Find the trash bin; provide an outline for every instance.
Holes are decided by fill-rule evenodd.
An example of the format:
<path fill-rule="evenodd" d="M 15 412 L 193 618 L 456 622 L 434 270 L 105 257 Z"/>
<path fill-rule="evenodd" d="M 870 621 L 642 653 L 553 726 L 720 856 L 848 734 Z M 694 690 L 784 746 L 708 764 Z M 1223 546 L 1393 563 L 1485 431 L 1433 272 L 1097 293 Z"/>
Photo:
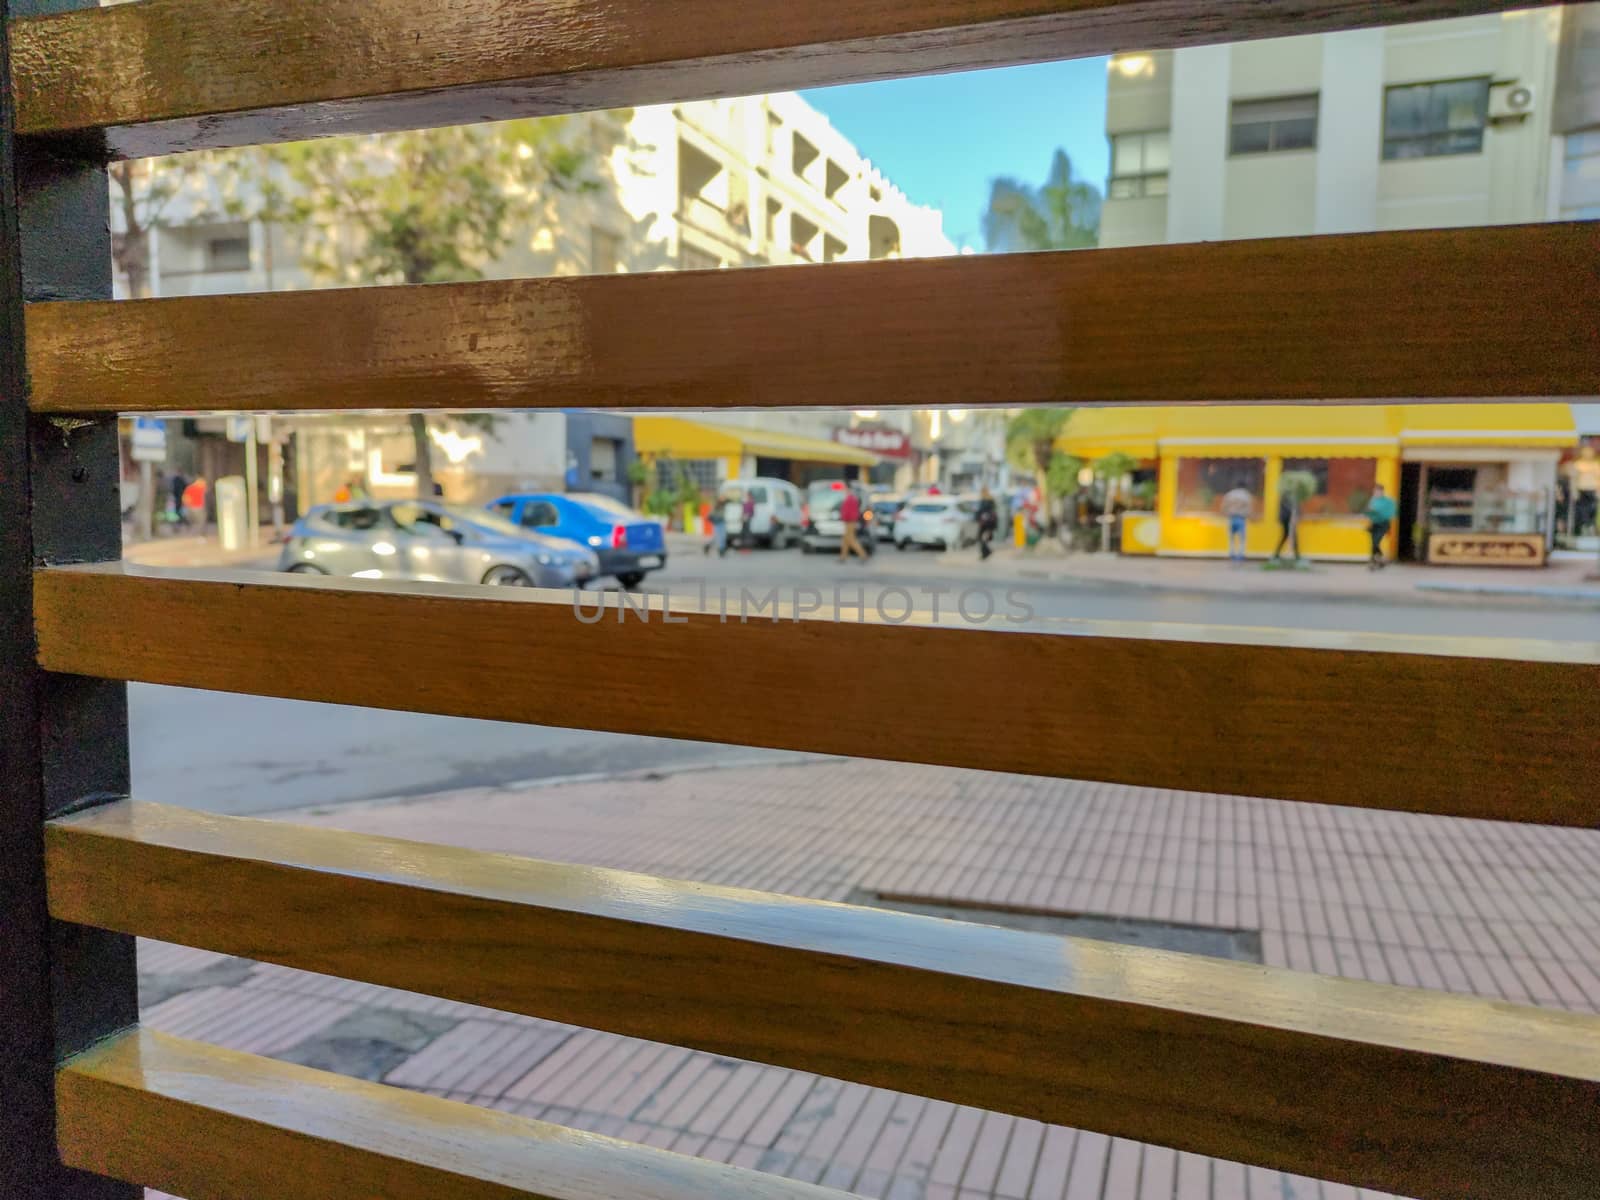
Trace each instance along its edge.
<path fill-rule="evenodd" d="M 219 478 L 215 483 L 214 496 L 219 542 L 224 550 L 236 550 L 248 545 L 247 513 L 248 509 L 245 480 L 236 475 Z"/>

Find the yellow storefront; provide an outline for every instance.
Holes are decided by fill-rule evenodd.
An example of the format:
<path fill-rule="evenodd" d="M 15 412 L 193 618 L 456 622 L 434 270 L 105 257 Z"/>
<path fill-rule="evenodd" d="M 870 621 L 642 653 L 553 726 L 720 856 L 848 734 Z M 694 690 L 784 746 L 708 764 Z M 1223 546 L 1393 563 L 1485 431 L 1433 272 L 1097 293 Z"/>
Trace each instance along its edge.
<path fill-rule="evenodd" d="M 1393 559 L 1404 536 L 1408 546 L 1418 536 L 1417 555 L 1422 557 L 1431 522 L 1441 510 L 1423 490 L 1428 471 L 1413 464 L 1448 464 L 1435 470 L 1481 473 L 1493 488 L 1521 472 L 1536 481 L 1546 456 L 1552 463 L 1562 447 L 1577 443 L 1569 407 L 1563 403 L 1357 406 L 1198 406 L 1076 410 L 1057 446 L 1088 463 L 1117 450 L 1158 469 L 1155 510 L 1123 514 L 1121 543 L 1124 554 L 1221 557 L 1228 553 L 1227 521 L 1221 512 L 1221 496 L 1243 486 L 1256 501 L 1246 534 L 1247 555 L 1271 556 L 1284 533 L 1278 518 L 1279 483 L 1286 471 L 1304 472 L 1315 481 L 1315 492 L 1301 509 L 1299 539 L 1302 556 L 1331 560 L 1365 560 L 1371 547 L 1364 511 L 1377 484 L 1400 502 L 1400 513 L 1384 544 Z M 1492 503 L 1486 497 L 1468 511 L 1488 513 Z"/>

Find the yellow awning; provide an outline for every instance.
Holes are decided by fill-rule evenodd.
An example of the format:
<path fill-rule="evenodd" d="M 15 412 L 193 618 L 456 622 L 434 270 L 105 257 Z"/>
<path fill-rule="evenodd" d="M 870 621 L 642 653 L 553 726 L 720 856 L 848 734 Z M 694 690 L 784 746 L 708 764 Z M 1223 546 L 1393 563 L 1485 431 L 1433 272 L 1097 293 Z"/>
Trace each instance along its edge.
<path fill-rule="evenodd" d="M 747 454 L 804 461 L 864 466 L 873 466 L 881 461 L 879 456 L 868 451 L 823 439 L 763 429 L 719 424 L 669 416 L 635 416 L 634 437 L 636 452 L 646 455 L 664 454 L 679 459 L 697 459 L 740 456 Z"/>
<path fill-rule="evenodd" d="M 1456 446 L 1536 448 L 1560 448 L 1577 446 L 1579 440 L 1570 404 L 1563 403 L 1487 403 L 1481 404 L 1399 405 L 1400 425 L 1397 436 L 1403 446 Z"/>
<path fill-rule="evenodd" d="M 1065 453 L 1091 460 L 1117 449 L 1143 459 L 1161 454 L 1170 457 L 1357 457 L 1394 456 L 1402 446 L 1561 447 L 1577 445 L 1577 433 L 1569 404 L 1490 403 L 1422 405 L 1305 405 L 1160 406 L 1075 410 L 1057 444 Z"/>
<path fill-rule="evenodd" d="M 1121 452 L 1137 459 L 1149 459 L 1157 457 L 1157 432 L 1159 415 L 1167 410 L 1155 406 L 1134 408 L 1081 408 L 1074 410 L 1056 444 L 1064 453 L 1090 462 L 1114 452 Z"/>

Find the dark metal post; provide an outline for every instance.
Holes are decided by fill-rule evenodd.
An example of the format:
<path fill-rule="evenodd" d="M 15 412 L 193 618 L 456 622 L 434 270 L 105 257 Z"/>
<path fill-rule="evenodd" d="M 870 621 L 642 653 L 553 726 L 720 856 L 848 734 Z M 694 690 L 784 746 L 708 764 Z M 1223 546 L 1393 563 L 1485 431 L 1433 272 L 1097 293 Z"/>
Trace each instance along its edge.
<path fill-rule="evenodd" d="M 35 666 L 31 573 L 36 564 L 113 559 L 120 556 L 120 473 L 116 417 L 73 420 L 30 418 L 26 406 L 24 301 L 110 298 L 111 276 L 107 175 L 91 148 L 32 145 L 15 137 L 9 46 L 3 23 L 16 16 L 87 6 L 80 0 L 0 0 L 0 403 L 0 1200 L 135 1200 L 141 1189 L 63 1168 L 55 1150 L 53 1076 L 57 1060 L 138 1019 L 132 938 L 53 922 L 46 915 L 42 828 L 47 817 L 127 792 L 128 768 L 125 686 L 119 683 L 45 674 Z"/>

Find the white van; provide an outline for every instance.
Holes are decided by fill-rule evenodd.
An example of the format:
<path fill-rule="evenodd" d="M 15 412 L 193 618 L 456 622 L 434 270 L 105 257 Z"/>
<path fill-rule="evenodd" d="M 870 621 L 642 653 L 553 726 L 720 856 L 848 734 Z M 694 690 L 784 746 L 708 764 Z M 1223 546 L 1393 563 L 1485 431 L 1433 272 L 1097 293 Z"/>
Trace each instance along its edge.
<path fill-rule="evenodd" d="M 718 502 L 722 507 L 729 547 L 741 547 L 743 531 L 743 503 L 747 492 L 755 503 L 750 529 L 751 544 L 781 549 L 800 541 L 802 526 L 801 495 L 797 487 L 785 480 L 768 477 L 726 480 L 718 490 Z"/>

